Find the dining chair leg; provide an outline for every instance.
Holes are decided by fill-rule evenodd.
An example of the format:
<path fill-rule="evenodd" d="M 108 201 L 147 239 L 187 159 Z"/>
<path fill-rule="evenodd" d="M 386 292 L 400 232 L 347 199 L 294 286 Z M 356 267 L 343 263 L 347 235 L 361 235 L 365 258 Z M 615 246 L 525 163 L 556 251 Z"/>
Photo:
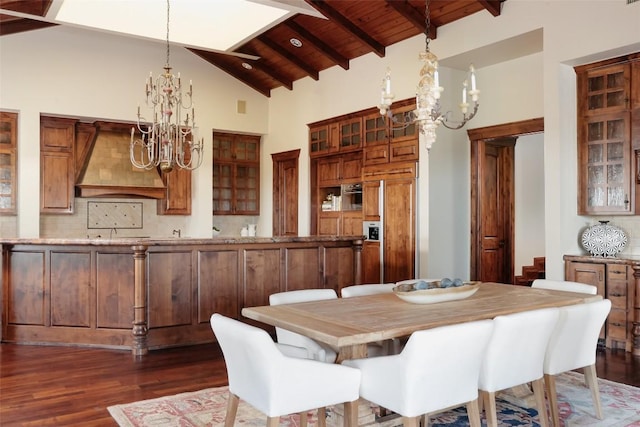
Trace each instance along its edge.
<path fill-rule="evenodd" d="M 544 383 L 543 378 L 539 378 L 539 379 L 532 381 L 532 386 L 537 407 L 539 416 L 540 427 L 548 427 L 548 418 L 545 401 L 544 390 Z"/>
<path fill-rule="evenodd" d="M 402 420 L 403 424 L 401 424 L 405 427 L 419 427 L 419 421 L 421 417 L 422 416 L 410 417 L 404 417 L 403 415 Z"/>
<path fill-rule="evenodd" d="M 591 392 L 596 415 L 598 419 L 603 419 L 601 402 L 600 397 L 596 368 L 595 364 L 584 367 L 583 369 L 586 382 Z"/>
<path fill-rule="evenodd" d="M 496 392 L 488 392 L 484 391 L 486 392 L 482 392 L 484 401 L 483 404 L 485 412 L 487 424 L 488 427 L 497 427 L 497 420 L 496 397 Z"/>
<path fill-rule="evenodd" d="M 307 411 L 304 411 L 299 413 L 300 422 L 300 426 L 302 427 L 306 427 L 308 424 L 308 415 Z"/>
<path fill-rule="evenodd" d="M 351 402 L 344 402 L 344 427 L 358 427 L 358 421 L 359 399 Z"/>
<path fill-rule="evenodd" d="M 228 393 L 227 406 L 225 420 L 225 427 L 233 427 L 235 420 L 237 412 L 239 401 L 239 397 L 230 392 Z"/>
<path fill-rule="evenodd" d="M 267 419 L 267 423 L 266 427 L 279 427 L 279 425 L 280 417 L 278 416 L 274 417 L 268 417 Z"/>
<path fill-rule="evenodd" d="M 554 375 L 544 374 L 544 381 L 548 403 L 551 416 L 552 427 L 560 427 L 559 413 L 556 384 L 556 379 Z"/>
<path fill-rule="evenodd" d="M 470 427 L 481 427 L 478 399 L 471 400 L 473 401 L 468 402 L 466 406 L 469 422 Z"/>
<path fill-rule="evenodd" d="M 420 423 L 421 423 L 422 427 L 428 427 L 431 425 L 430 420 L 430 414 L 425 414 L 423 415 L 422 415 Z"/>
<path fill-rule="evenodd" d="M 326 407 L 322 407 L 317 409 L 317 426 L 320 427 L 326 427 Z"/>

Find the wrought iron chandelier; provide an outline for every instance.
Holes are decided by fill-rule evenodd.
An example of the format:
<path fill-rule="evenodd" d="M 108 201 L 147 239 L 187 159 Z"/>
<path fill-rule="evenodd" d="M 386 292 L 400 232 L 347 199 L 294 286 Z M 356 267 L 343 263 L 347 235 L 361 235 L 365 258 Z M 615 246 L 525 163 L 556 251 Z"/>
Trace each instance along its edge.
<path fill-rule="evenodd" d="M 477 114 L 479 106 L 479 91 L 476 86 L 475 68 L 471 65 L 469 71 L 470 89 L 468 80 L 464 81 L 462 91 L 462 101 L 459 105 L 462 115 L 462 119 L 457 121 L 450 119 L 453 113 L 449 111 L 442 113 L 440 103 L 440 95 L 445 89 L 439 85 L 438 68 L 438 57 L 429 50 L 430 36 L 430 0 L 426 0 L 425 23 L 425 30 L 426 44 L 425 51 L 419 54 L 419 58 L 422 62 L 419 81 L 416 93 L 416 109 L 405 114 L 403 120 L 399 120 L 392 114 L 391 107 L 394 97 L 391 91 L 391 78 L 389 67 L 382 81 L 380 111 L 381 115 L 390 117 L 393 123 L 401 122 L 405 128 L 414 122 L 424 136 L 427 150 L 429 150 L 436 139 L 436 130 L 440 124 L 450 129 L 460 129 Z M 472 109 L 469 113 L 469 98 L 473 103 Z"/>
<path fill-rule="evenodd" d="M 195 114 L 192 97 L 192 83 L 189 81 L 189 90 L 183 96 L 180 75 L 174 76 L 171 71 L 170 60 L 169 28 L 170 24 L 170 4 L 167 0 L 166 51 L 166 64 L 163 72 L 154 81 L 152 72 L 146 84 L 146 104 L 153 112 L 153 123 L 146 123 L 138 105 L 137 128 L 141 137 L 136 138 L 134 126 L 131 131 L 130 154 L 131 163 L 137 168 L 148 169 L 158 167 L 164 172 L 169 172 L 177 166 L 182 169 L 193 170 L 200 166 L 202 162 L 203 146 L 203 139 L 197 140 L 195 120 Z M 186 117 L 182 120 L 182 109 L 187 110 Z"/>

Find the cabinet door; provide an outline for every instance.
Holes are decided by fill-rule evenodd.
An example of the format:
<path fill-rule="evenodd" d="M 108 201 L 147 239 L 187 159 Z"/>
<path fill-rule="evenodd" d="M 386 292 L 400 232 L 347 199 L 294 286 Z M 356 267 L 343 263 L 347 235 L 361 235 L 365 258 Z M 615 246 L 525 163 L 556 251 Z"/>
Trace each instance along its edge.
<path fill-rule="evenodd" d="M 411 104 L 400 107 L 401 108 L 394 109 L 391 121 L 391 143 L 415 139 L 418 137 L 416 124 L 407 114 L 416 108 L 414 103 Z"/>
<path fill-rule="evenodd" d="M 158 208 L 157 210 L 159 215 L 191 215 L 191 170 L 177 168 L 168 173 L 162 173 L 163 182 L 166 188 L 166 194 L 164 199 L 158 200 Z"/>
<path fill-rule="evenodd" d="M 383 225 L 384 233 L 383 249 L 384 263 L 384 282 L 388 283 L 413 278 L 415 273 L 415 178 L 388 179 L 384 183 L 384 221 Z"/>
<path fill-rule="evenodd" d="M 74 154 L 75 142 L 75 126 L 76 120 L 50 117 L 42 117 L 40 129 L 41 147 L 41 213 L 69 214 L 73 213 L 75 168 Z"/>
<path fill-rule="evenodd" d="M 606 67 L 597 67 L 596 69 L 587 71 L 583 84 L 578 86 L 579 93 L 585 102 L 584 107 L 584 114 L 588 116 L 603 114 L 616 113 L 627 110 L 629 106 L 631 74 L 631 68 L 629 64 L 619 64 Z"/>
<path fill-rule="evenodd" d="M 565 268 L 565 280 L 572 281 L 596 286 L 598 295 L 605 296 L 605 265 L 598 263 L 589 263 L 566 261 Z M 606 339 L 605 327 L 603 327 L 599 337 L 599 339 L 604 340 Z"/>
<path fill-rule="evenodd" d="M 339 151 L 345 151 L 359 149 L 362 144 L 362 119 L 359 117 L 340 123 L 340 140 Z"/>
<path fill-rule="evenodd" d="M 70 153 L 58 152 L 41 152 L 41 213 L 73 213 L 74 185 L 73 179 L 74 175 L 73 160 Z"/>
<path fill-rule="evenodd" d="M 340 229 L 339 225 L 341 218 L 340 212 L 320 212 L 318 220 L 318 235 L 332 235 L 334 236 L 339 235 Z"/>
<path fill-rule="evenodd" d="M 340 156 L 333 156 L 324 158 L 318 161 L 318 186 L 325 186 L 340 185 L 341 179 L 340 180 L 341 166 L 341 160 Z"/>
<path fill-rule="evenodd" d="M 356 182 L 362 182 L 362 158 L 360 152 L 356 155 L 342 156 L 341 163 L 340 177 L 341 181 L 345 183 Z"/>
<path fill-rule="evenodd" d="M 585 120 L 579 133 L 579 159 L 580 179 L 579 214 L 633 214 L 634 196 L 631 177 L 630 112 L 621 114 L 589 117 Z"/>
<path fill-rule="evenodd" d="M 359 235 L 363 235 L 363 226 L 362 211 L 358 211 L 354 212 L 342 212 L 342 227 L 340 231 L 340 235 L 348 236 Z"/>
<path fill-rule="evenodd" d="M 590 263 L 567 261 L 565 267 L 565 274 L 566 280 L 592 285 L 597 287 L 598 291 L 598 295 L 605 296 L 605 268 L 604 264 L 596 263 Z"/>
<path fill-rule="evenodd" d="M 364 129 L 364 148 L 382 145 L 389 143 L 389 126 L 388 119 L 382 116 L 377 112 L 363 117 Z"/>
<path fill-rule="evenodd" d="M 259 168 L 254 166 L 246 165 L 236 165 L 235 190 L 235 208 L 234 213 L 241 215 L 259 215 Z"/>
<path fill-rule="evenodd" d="M 0 214 L 16 214 L 17 182 L 16 170 L 17 158 L 17 113 L 0 112 Z"/>

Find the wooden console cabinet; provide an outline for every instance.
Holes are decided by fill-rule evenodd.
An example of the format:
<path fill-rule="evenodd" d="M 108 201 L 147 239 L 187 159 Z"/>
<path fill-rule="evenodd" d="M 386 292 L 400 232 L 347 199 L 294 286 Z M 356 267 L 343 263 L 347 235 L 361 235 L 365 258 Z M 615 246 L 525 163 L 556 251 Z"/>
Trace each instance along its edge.
<path fill-rule="evenodd" d="M 210 314 L 217 312 L 240 320 L 242 307 L 268 305 L 269 294 L 283 291 L 310 288 L 332 288 L 338 292 L 343 287 L 360 283 L 362 239 L 358 238 L 322 237 L 276 237 L 272 238 L 206 239 L 115 239 L 111 240 L 15 239 L 1 240 L 1 336 L 1 341 L 31 344 L 77 345 L 132 349 L 134 355 L 144 355 L 151 349 L 208 342 L 214 341 L 209 324 Z"/>
<path fill-rule="evenodd" d="M 640 356 L 640 259 L 609 258 L 565 255 L 565 279 L 592 285 L 597 287 L 599 295 L 612 301 L 612 309 L 605 323 L 601 337 L 608 348 L 623 348 L 628 351 Z"/>

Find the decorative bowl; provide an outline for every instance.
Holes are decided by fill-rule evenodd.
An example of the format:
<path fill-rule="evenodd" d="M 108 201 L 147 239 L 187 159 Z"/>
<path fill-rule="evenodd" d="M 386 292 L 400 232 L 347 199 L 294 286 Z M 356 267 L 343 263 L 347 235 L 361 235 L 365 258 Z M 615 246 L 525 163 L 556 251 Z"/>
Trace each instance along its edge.
<path fill-rule="evenodd" d="M 465 282 L 460 286 L 440 287 L 440 281 L 432 281 L 427 283 L 430 288 L 426 289 L 422 288 L 424 281 L 418 280 L 413 281 L 404 281 L 393 288 L 394 294 L 404 301 L 417 304 L 427 304 L 464 299 L 474 294 L 479 288 L 480 282 L 476 281 L 472 282 Z"/>

